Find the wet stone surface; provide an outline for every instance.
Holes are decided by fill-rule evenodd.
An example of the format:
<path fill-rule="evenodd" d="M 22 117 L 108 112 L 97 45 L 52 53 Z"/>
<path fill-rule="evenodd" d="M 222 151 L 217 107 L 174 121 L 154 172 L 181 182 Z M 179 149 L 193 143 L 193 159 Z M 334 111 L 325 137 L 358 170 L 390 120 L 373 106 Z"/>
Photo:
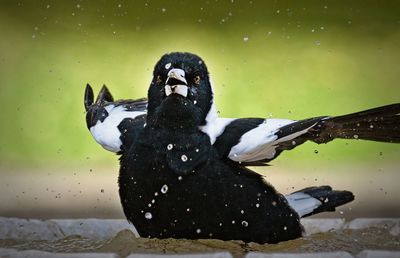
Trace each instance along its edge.
<path fill-rule="evenodd" d="M 117 254 L 121 257 L 125 257 L 133 253 L 146 254 L 167 254 L 204 253 L 227 252 L 231 253 L 233 257 L 243 257 L 250 252 L 275 253 L 284 253 L 333 252 L 344 251 L 349 253 L 355 255 L 366 249 L 375 250 L 383 250 L 400 251 L 400 236 L 391 234 L 387 229 L 381 228 L 367 228 L 363 229 L 343 229 L 330 232 L 318 233 L 294 240 L 273 244 L 245 243 L 241 241 L 224 241 L 212 239 L 189 240 L 179 239 L 156 239 L 136 238 L 134 234 L 129 230 L 122 230 L 115 236 L 107 240 L 97 240 L 85 238 L 77 235 L 73 235 L 59 240 L 37 240 L 25 242 L 21 240 L 6 239 L 0 240 L 0 247 L 21 250 L 39 250 L 60 253 L 92 252 L 99 253 L 113 253 Z"/>
<path fill-rule="evenodd" d="M 274 244 L 245 243 L 241 241 L 224 241 L 213 239 L 188 240 L 182 239 L 158 239 L 136 238 L 134 227 L 123 220 L 82 219 L 78 220 L 29 220 L 10 218 L 0 218 L 0 256 L 15 257 L 34 257 L 38 255 L 30 256 L 28 250 L 35 250 L 52 253 L 43 253 L 43 257 L 51 257 L 51 254 L 66 255 L 73 253 L 76 257 L 80 257 L 80 253 L 91 254 L 112 254 L 112 257 L 134 257 L 147 254 L 164 255 L 200 254 L 205 257 L 212 257 L 220 255 L 224 257 L 281 257 L 286 254 L 307 254 L 323 255 L 320 257 L 343 257 L 343 253 L 350 257 L 378 257 L 382 254 L 386 257 L 400 257 L 400 248 L 399 219 L 356 219 L 347 223 L 341 219 L 302 219 L 306 232 L 302 238 Z"/>

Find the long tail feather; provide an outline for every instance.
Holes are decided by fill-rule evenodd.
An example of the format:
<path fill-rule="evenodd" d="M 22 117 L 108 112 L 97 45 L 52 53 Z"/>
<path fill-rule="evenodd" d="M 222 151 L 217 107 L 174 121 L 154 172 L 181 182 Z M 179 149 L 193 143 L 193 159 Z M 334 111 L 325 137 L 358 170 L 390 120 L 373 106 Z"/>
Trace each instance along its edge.
<path fill-rule="evenodd" d="M 324 143 L 334 139 L 334 138 L 355 139 L 360 139 L 396 143 L 400 143 L 400 103 L 389 105 L 355 113 L 342 116 L 331 117 L 321 120 L 310 132 L 313 136 L 313 141 L 319 143 Z"/>

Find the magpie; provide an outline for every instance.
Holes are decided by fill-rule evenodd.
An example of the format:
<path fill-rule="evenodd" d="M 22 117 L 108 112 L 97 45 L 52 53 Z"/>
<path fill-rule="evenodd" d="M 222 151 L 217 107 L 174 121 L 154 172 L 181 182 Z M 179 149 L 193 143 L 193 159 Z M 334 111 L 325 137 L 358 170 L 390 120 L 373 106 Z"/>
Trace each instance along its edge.
<path fill-rule="evenodd" d="M 133 223 L 142 237 L 199 239 L 204 238 L 215 238 L 225 240 L 242 240 L 246 242 L 273 243 L 300 237 L 303 231 L 299 218 L 326 211 L 334 211 L 336 207 L 351 202 L 355 198 L 350 191 L 337 191 L 328 186 L 309 187 L 285 196 L 276 191 L 262 176 L 251 170 L 246 166 L 265 165 L 285 150 L 290 150 L 309 140 L 318 143 L 326 143 L 336 138 L 369 140 L 400 143 L 400 103 L 390 105 L 342 116 L 323 116 L 300 120 L 248 118 L 218 118 L 213 97 L 213 89 L 207 68 L 203 60 L 195 54 L 176 52 L 163 55 L 156 65 L 146 99 L 115 101 L 108 89 L 104 85 L 95 102 L 92 88 L 87 85 L 84 99 L 87 125 L 95 140 L 107 150 L 120 154 L 119 192 L 123 210 L 128 220 Z"/>

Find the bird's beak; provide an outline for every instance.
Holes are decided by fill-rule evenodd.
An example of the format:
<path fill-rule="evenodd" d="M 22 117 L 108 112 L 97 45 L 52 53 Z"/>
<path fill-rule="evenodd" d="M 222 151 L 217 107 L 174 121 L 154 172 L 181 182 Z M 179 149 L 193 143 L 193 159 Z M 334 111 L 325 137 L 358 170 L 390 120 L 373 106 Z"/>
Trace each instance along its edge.
<path fill-rule="evenodd" d="M 167 75 L 168 77 L 166 81 L 165 90 L 166 96 L 168 96 L 174 93 L 177 94 L 184 96 L 182 97 L 187 97 L 188 93 L 188 89 L 187 82 L 185 76 L 185 72 L 184 70 L 175 68 L 170 70 Z"/>

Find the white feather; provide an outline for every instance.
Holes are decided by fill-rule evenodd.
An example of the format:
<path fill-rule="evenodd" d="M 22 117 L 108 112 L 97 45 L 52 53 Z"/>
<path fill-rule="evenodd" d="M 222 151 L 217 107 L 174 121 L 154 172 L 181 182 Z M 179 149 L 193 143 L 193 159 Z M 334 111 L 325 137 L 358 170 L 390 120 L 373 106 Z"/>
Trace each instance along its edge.
<path fill-rule="evenodd" d="M 199 129 L 203 132 L 207 134 L 210 138 L 211 145 L 212 144 L 214 144 L 216 140 L 217 137 L 221 135 L 224 131 L 227 125 L 228 125 L 233 121 L 237 119 L 225 118 L 215 118 L 213 122 L 206 122 L 208 123 L 204 126 L 200 126 Z"/>
<path fill-rule="evenodd" d="M 90 131 L 95 140 L 105 149 L 113 152 L 117 152 L 121 150 L 120 148 L 122 144 L 120 139 L 121 133 L 118 128 L 118 125 L 126 118 L 135 118 L 140 115 L 147 114 L 143 111 L 126 111 L 126 108 L 122 106 L 115 107 L 114 105 L 110 105 L 105 107 L 105 108 L 109 114 L 107 118 L 103 122 L 99 121 L 95 125 L 90 128 Z"/>
<path fill-rule="evenodd" d="M 303 216 L 311 213 L 316 209 L 322 204 L 322 202 L 315 198 L 307 194 L 300 192 L 298 192 L 285 196 L 286 200 L 287 199 L 289 206 L 290 206 L 297 212 L 300 217 L 304 217 Z"/>
<path fill-rule="evenodd" d="M 233 146 L 228 156 L 232 160 L 239 162 L 250 162 L 265 159 L 269 159 L 274 157 L 275 153 L 275 144 L 281 141 L 276 134 L 280 127 L 290 124 L 296 121 L 284 119 L 267 119 L 257 127 L 247 132 L 240 138 L 239 143 Z"/>
<path fill-rule="evenodd" d="M 218 113 L 215 106 L 214 95 L 214 87 L 211 79 L 211 75 L 209 75 L 209 81 L 211 89 L 211 105 L 210 110 L 209 110 L 205 119 L 206 121 L 206 125 L 202 126 L 198 126 L 200 130 L 208 135 L 212 146 L 215 142 L 217 137 L 221 135 L 224 131 L 227 125 L 228 125 L 233 121 L 237 119 L 227 118 L 219 118 Z"/>

